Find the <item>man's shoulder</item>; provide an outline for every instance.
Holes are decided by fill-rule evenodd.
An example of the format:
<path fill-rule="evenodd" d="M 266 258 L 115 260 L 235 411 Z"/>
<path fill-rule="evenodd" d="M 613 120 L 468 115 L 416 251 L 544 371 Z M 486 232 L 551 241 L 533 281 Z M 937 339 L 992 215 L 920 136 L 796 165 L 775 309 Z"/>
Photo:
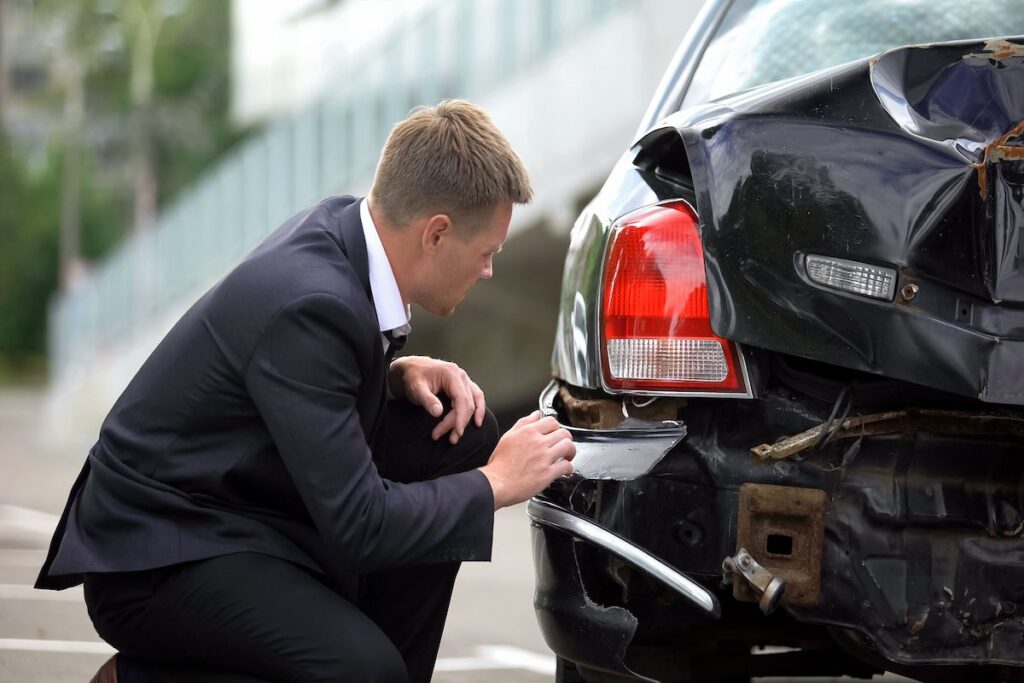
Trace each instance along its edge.
<path fill-rule="evenodd" d="M 334 274 L 345 279 L 358 279 L 358 274 L 354 273 L 349 253 L 351 246 L 345 244 L 344 233 L 352 227 L 344 225 L 354 219 L 358 221 L 357 199 L 349 196 L 327 198 L 286 220 L 244 259 L 238 269 L 256 271 L 269 277 L 279 276 L 288 282 L 301 286 L 309 280 Z"/>
<path fill-rule="evenodd" d="M 351 260 L 339 235 L 337 223 L 340 213 L 357 200 L 351 197 L 332 197 L 321 202 L 286 222 L 236 267 L 217 288 L 217 298 L 223 303 L 232 306 L 244 305 L 263 318 L 272 316 L 283 308 L 305 301 L 311 305 L 330 305 L 333 298 L 357 317 L 371 317 L 375 315 L 361 275 Z"/>

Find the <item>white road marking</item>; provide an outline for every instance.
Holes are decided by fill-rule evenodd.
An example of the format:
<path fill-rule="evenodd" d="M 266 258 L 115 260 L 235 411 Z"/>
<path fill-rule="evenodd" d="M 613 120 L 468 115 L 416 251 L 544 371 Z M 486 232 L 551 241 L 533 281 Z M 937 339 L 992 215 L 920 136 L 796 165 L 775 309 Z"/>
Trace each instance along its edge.
<path fill-rule="evenodd" d="M 486 658 L 472 657 L 463 657 L 461 658 L 445 658 L 436 660 L 434 672 L 455 672 L 513 668 Z"/>
<path fill-rule="evenodd" d="M 48 537 L 53 533 L 59 521 L 59 516 L 24 507 L 6 504 L 0 504 L 0 534 L 7 528 Z"/>
<path fill-rule="evenodd" d="M 554 656 L 540 654 L 516 647 L 500 645 L 482 645 L 475 648 L 476 656 L 470 657 L 438 659 L 435 666 L 435 672 L 473 671 L 480 670 L 511 669 L 522 670 L 548 675 L 554 675 L 556 667 Z"/>
<path fill-rule="evenodd" d="M 44 652 L 100 654 L 112 654 L 116 651 L 104 641 L 73 641 L 0 638 L 0 650 L 11 650 Z"/>
<path fill-rule="evenodd" d="M 80 586 L 59 591 L 45 590 L 38 590 L 27 584 L 0 584 L 0 600 L 22 600 L 84 602 L 83 592 Z"/>
<path fill-rule="evenodd" d="M 40 567 L 45 559 L 46 555 L 46 551 L 41 549 L 34 550 L 24 549 L 0 549 L 0 566 L 13 567 Z"/>
<path fill-rule="evenodd" d="M 506 664 L 513 668 L 544 674 L 554 675 L 556 670 L 556 662 L 553 656 L 540 654 L 516 647 L 501 645 L 483 645 L 476 648 L 478 654 L 487 659 Z"/>
<path fill-rule="evenodd" d="M 555 661 L 553 657 L 514 647 L 497 645 L 487 645 L 474 648 L 479 655 L 474 657 L 448 658 L 437 659 L 435 672 L 452 672 L 509 669 L 525 670 L 541 674 L 553 674 L 555 670 Z M 115 652 L 114 648 L 102 641 L 78 641 L 0 638 L 0 651 L 4 650 L 45 652 L 75 654 L 111 654 Z"/>

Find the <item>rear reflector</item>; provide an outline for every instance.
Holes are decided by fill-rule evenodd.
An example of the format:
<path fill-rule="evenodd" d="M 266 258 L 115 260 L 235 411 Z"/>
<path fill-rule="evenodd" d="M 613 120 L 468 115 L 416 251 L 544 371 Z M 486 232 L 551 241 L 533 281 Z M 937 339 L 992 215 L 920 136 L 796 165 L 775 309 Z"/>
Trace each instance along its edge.
<path fill-rule="evenodd" d="M 890 301 L 894 296 L 897 272 L 893 269 L 842 259 L 816 255 L 806 255 L 806 270 L 809 278 L 815 282 L 836 289 L 873 298 Z"/>
<path fill-rule="evenodd" d="M 661 391 L 677 393 L 696 392 L 746 392 L 735 345 L 711 331 L 703 252 L 696 215 L 687 202 L 678 201 L 639 210 L 620 219 L 612 229 L 605 263 L 602 306 L 603 364 L 605 382 L 609 389 Z"/>
<path fill-rule="evenodd" d="M 717 340 L 675 339 L 614 339 L 607 342 L 610 375 L 616 379 L 628 378 L 650 380 L 721 382 L 728 377 L 728 366 L 722 344 Z"/>

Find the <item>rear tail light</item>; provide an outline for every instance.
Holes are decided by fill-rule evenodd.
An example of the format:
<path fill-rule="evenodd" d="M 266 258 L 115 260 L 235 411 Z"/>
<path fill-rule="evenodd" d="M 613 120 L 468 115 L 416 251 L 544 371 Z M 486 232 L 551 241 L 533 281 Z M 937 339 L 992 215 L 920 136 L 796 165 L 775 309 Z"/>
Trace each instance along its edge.
<path fill-rule="evenodd" d="M 678 392 L 746 392 L 737 350 L 733 343 L 717 336 L 711 331 L 703 252 L 696 215 L 687 202 L 678 201 L 635 211 L 620 219 L 612 229 L 605 263 L 602 306 L 602 358 L 605 381 L 609 389 Z"/>

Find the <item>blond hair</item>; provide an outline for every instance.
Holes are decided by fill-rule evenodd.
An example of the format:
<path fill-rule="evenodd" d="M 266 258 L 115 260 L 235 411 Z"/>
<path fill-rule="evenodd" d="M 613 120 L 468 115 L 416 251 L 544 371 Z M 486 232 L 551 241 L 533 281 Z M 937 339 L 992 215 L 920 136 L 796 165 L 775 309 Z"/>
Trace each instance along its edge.
<path fill-rule="evenodd" d="M 532 198 L 532 189 L 523 163 L 483 109 L 463 100 L 444 100 L 434 107 L 417 107 L 410 116 L 393 127 L 382 151 L 371 191 L 371 201 L 388 222 L 402 227 L 415 218 L 438 213 L 448 213 L 459 228 L 459 218 L 492 208 L 502 202 L 525 204 Z"/>

